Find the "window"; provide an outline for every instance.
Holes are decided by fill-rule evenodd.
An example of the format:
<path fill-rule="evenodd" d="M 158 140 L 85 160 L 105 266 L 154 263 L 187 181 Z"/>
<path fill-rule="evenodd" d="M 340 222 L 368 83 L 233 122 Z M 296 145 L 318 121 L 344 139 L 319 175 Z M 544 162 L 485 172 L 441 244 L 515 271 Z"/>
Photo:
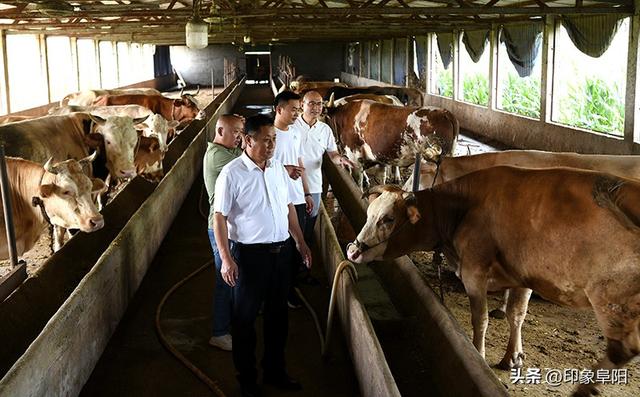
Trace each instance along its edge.
<path fill-rule="evenodd" d="M 50 36 L 46 38 L 50 93 L 51 101 L 58 101 L 68 94 L 74 92 L 78 91 L 78 77 L 73 62 L 70 37 L 61 36 Z"/>
<path fill-rule="evenodd" d="M 374 80 L 380 80 L 379 67 L 379 55 L 380 43 L 377 41 L 371 43 L 370 50 L 370 63 L 371 73 L 370 78 Z"/>
<path fill-rule="evenodd" d="M 79 90 L 87 90 L 101 88 L 95 43 L 94 39 L 78 39 L 77 42 L 78 64 L 79 74 Z"/>
<path fill-rule="evenodd" d="M 113 42 L 107 41 L 99 41 L 100 64 L 102 87 L 103 89 L 115 88 L 119 86 L 118 80 L 117 53 Z"/>
<path fill-rule="evenodd" d="M 6 39 L 7 45 L 7 53 L 9 81 L 10 101 L 11 106 L 10 111 L 14 112 L 48 104 L 48 93 L 44 70 L 41 60 L 39 39 L 37 35 L 20 34 L 8 34 Z"/>
<path fill-rule="evenodd" d="M 135 68 L 131 61 L 130 52 L 130 48 L 129 43 L 125 42 L 118 42 L 116 45 L 117 51 L 118 67 L 118 71 L 119 85 L 124 86 L 132 84 L 136 81 L 136 75 Z"/>
<path fill-rule="evenodd" d="M 490 52 L 488 42 L 488 36 L 484 36 L 484 32 L 464 32 L 464 35 L 473 34 L 477 34 L 484 39 L 476 39 L 470 38 L 469 41 L 473 43 L 474 49 L 479 57 L 475 63 L 469 54 L 469 50 L 466 45 L 460 42 L 460 67 L 459 80 L 460 94 L 463 101 L 484 106 L 488 106 L 489 102 L 489 68 Z"/>
<path fill-rule="evenodd" d="M 529 58 L 531 62 L 522 61 L 518 63 L 519 69 L 515 67 L 508 55 L 504 29 L 501 34 L 498 51 L 497 92 L 497 108 L 507 112 L 538 119 L 540 115 L 541 82 L 542 32 L 534 39 L 536 32 L 532 29 L 530 33 L 532 41 L 530 41 L 532 51 Z M 528 72 L 529 76 L 521 77 L 520 73 L 526 75 Z M 518 58 L 526 58 L 526 55 Z M 523 30 L 531 27 L 524 27 Z"/>
<path fill-rule="evenodd" d="M 552 113 L 551 119 L 556 122 L 585 129 L 622 136 L 624 131 L 624 114 L 629 32 L 629 18 L 624 18 L 621 23 L 608 48 L 600 57 L 594 58 L 583 53 L 573 44 L 564 26 L 558 24 L 556 31 L 555 44 Z"/>
<path fill-rule="evenodd" d="M 392 57 L 392 39 L 387 40 L 383 40 L 381 43 L 381 55 L 380 59 L 381 65 L 381 72 L 380 81 L 388 83 L 392 83 L 391 67 Z"/>
<path fill-rule="evenodd" d="M 431 75 L 429 83 L 429 93 L 436 95 L 452 98 L 453 94 L 453 42 L 450 40 L 442 40 L 439 44 L 437 34 L 432 34 L 428 37 L 431 42 L 430 61 Z M 449 50 L 445 53 L 450 56 L 445 68 L 441 54 L 440 45 L 441 45 Z"/>
<path fill-rule="evenodd" d="M 142 47 L 143 56 L 144 60 L 143 67 L 143 76 L 142 80 L 144 81 L 152 79 L 155 77 L 154 56 L 156 50 L 156 46 L 152 44 L 144 44 Z"/>
<path fill-rule="evenodd" d="M 394 56 L 393 60 L 394 64 L 394 75 L 393 84 L 401 86 L 404 86 L 407 72 L 406 69 L 407 47 L 407 39 L 403 38 L 395 39 Z"/>

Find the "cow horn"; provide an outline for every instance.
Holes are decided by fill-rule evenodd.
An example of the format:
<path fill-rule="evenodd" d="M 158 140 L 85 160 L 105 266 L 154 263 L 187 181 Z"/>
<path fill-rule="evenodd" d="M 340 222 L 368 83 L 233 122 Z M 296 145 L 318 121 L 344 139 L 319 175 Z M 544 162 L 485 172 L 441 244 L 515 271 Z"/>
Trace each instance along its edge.
<path fill-rule="evenodd" d="M 197 86 L 197 89 L 195 93 L 191 95 L 196 96 L 199 94 L 200 88 L 199 83 Z"/>
<path fill-rule="evenodd" d="M 332 108 L 335 107 L 334 102 L 335 93 L 333 91 L 330 96 L 329 101 L 326 107 L 328 108 Z"/>
<path fill-rule="evenodd" d="M 179 95 L 181 98 L 184 92 L 184 87 L 182 87 L 180 91 Z"/>
<path fill-rule="evenodd" d="M 53 174 L 57 174 L 58 172 L 58 171 L 55 166 L 52 165 L 53 161 L 53 157 L 50 157 L 44 165 L 43 167 L 45 171 L 46 171 Z"/>
<path fill-rule="evenodd" d="M 97 151 L 94 151 L 93 153 L 86 157 L 78 161 L 81 165 L 83 164 L 90 163 L 94 161 L 97 155 Z"/>

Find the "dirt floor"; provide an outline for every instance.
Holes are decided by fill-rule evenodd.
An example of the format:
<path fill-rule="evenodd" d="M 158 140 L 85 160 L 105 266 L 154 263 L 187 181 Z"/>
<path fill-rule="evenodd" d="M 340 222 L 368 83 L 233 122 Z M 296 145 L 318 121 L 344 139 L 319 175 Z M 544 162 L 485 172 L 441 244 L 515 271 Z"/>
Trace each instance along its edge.
<path fill-rule="evenodd" d="M 27 273 L 29 277 L 35 275 L 44 262 L 51 254 L 51 243 L 50 234 L 48 231 L 43 233 L 32 249 L 27 252 L 20 258 L 26 261 L 27 265 Z M 212 102 L 214 97 L 223 91 L 224 87 L 219 86 L 212 90 L 211 87 L 206 88 L 202 87 L 199 92 L 195 97 L 201 107 L 206 107 Z M 2 260 L 0 263 L 0 278 L 7 274 L 11 271 L 11 265 L 9 260 Z M 180 90 L 164 92 L 169 96 L 178 96 Z M 194 93 L 196 89 L 191 87 L 184 92 L 187 93 Z"/>
<path fill-rule="evenodd" d="M 534 295 L 530 302 L 528 313 L 523 326 L 523 343 L 526 356 L 524 368 L 522 374 L 526 374 L 527 368 L 540 368 L 544 379 L 547 369 L 590 369 L 604 353 L 606 344 L 599 327 L 591 310 L 578 310 L 559 306 L 546 301 Z M 512 384 L 509 372 L 497 369 L 494 366 L 502 359 L 508 340 L 508 325 L 506 320 L 490 319 L 486 340 L 486 360 L 513 396 L 537 397 L 542 396 L 569 396 L 576 384 L 564 383 L 557 387 L 546 384 Z M 470 317 L 469 302 L 463 286 L 454 273 L 444 271 L 442 279 L 446 306 L 471 338 L 472 332 Z M 636 358 L 627 368 L 628 384 L 604 386 L 600 388 L 603 396 L 622 397 L 640 397 L 640 359 Z M 439 293 L 437 272 L 432 264 L 432 253 L 413 253 L 410 257 L 435 291 Z M 498 307 L 502 294 L 489 296 L 489 310 Z"/>

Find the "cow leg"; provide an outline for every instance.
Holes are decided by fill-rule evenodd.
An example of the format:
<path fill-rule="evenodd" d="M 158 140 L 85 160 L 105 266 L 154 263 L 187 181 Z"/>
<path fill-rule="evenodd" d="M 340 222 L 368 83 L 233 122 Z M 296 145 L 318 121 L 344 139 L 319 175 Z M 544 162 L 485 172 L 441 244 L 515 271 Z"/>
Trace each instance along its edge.
<path fill-rule="evenodd" d="M 523 288 L 512 288 L 508 297 L 508 301 L 506 307 L 506 314 L 510 328 L 510 335 L 505 355 L 498 365 L 500 369 L 508 370 L 512 368 L 518 368 L 522 367 L 525 356 L 523 350 L 521 328 L 527 313 L 528 304 L 532 291 L 531 289 Z"/>
<path fill-rule="evenodd" d="M 462 281 L 470 301 L 471 319 L 473 330 L 473 344 L 484 359 L 485 356 L 485 336 L 488 325 L 488 313 L 486 292 L 487 290 L 487 277 L 483 266 L 466 266 L 462 263 L 461 270 Z"/>
<path fill-rule="evenodd" d="M 625 365 L 636 356 L 638 355 L 638 351 L 634 352 L 628 349 L 622 341 L 607 338 L 606 356 L 598 362 L 592 369 L 594 373 L 599 369 L 605 369 L 609 370 L 623 367 Z M 592 383 L 588 384 L 580 384 L 576 389 L 572 395 L 572 397 L 587 397 L 600 394 L 596 384 Z"/>
<path fill-rule="evenodd" d="M 53 228 L 53 243 L 52 241 L 53 252 L 56 252 L 60 250 L 64 244 L 65 236 L 67 229 L 59 226 L 54 225 Z"/>
<path fill-rule="evenodd" d="M 509 298 L 509 289 L 508 289 L 504 291 L 503 297 L 501 305 L 497 308 L 491 311 L 489 314 L 490 317 L 498 319 L 504 319 L 506 314 L 505 315 L 507 308 L 507 302 Z"/>
<path fill-rule="evenodd" d="M 608 283 L 601 283 L 596 290 L 589 292 L 588 296 L 594 309 L 597 321 L 607 339 L 607 345 L 605 356 L 593 367 L 594 373 L 599 369 L 613 370 L 622 367 L 635 357 L 640 355 L 640 295 L 635 284 L 638 276 L 634 277 L 630 276 L 629 280 L 631 284 L 625 284 L 621 282 L 616 283 L 616 288 L 607 289 Z M 595 383 L 579 385 L 573 393 L 572 397 L 586 397 L 600 394 Z M 624 290 L 630 291 L 626 294 L 620 294 Z"/>

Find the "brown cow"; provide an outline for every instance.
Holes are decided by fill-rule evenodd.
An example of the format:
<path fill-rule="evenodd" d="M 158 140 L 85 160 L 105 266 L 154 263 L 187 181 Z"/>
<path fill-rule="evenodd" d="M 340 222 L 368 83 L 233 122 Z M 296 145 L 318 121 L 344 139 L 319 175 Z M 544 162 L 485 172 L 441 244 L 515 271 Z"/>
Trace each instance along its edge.
<path fill-rule="evenodd" d="M 130 94 L 153 95 L 161 95 L 161 92 L 156 89 L 150 88 L 132 88 L 126 89 L 97 89 L 80 91 L 66 95 L 60 102 L 60 106 L 70 105 L 83 106 L 90 106 L 96 99 L 98 97 L 102 95 L 117 95 Z"/>
<path fill-rule="evenodd" d="M 327 121 L 337 135 L 348 159 L 357 164 L 362 162 L 365 170 L 371 163 L 395 166 L 407 166 L 414 162 L 416 151 L 426 156 L 433 156 L 434 146 L 440 147 L 443 156 L 453 153 L 459 132 L 458 120 L 448 110 L 432 107 L 417 108 L 385 105 L 368 100 L 349 102 L 342 106 L 327 109 Z M 357 169 L 355 177 L 361 185 L 361 170 Z"/>
<path fill-rule="evenodd" d="M 640 183 L 608 174 L 565 168 L 534 170 L 501 166 L 478 171 L 435 187 L 412 194 L 397 187 L 383 186 L 370 191 L 373 195 L 367 213 L 367 221 L 355 241 L 347 248 L 349 260 L 359 263 L 395 258 L 416 250 L 431 250 L 440 245 L 462 281 L 470 300 L 473 330 L 473 342 L 481 355 L 485 353 L 485 334 L 488 323 L 486 292 L 511 288 L 507 314 L 511 330 L 506 352 L 499 366 L 504 369 L 523 365 L 521 330 L 526 312 L 531 289 L 552 302 L 572 307 L 591 307 L 608 343 L 605 356 L 594 368 L 615 368 L 623 366 L 640 352 Z M 588 396 L 597 392 L 594 384 L 578 386 L 575 396 Z"/>
<path fill-rule="evenodd" d="M 535 168 L 568 167 L 605 172 L 619 176 L 640 180 L 640 156 L 628 155 L 598 155 L 563 152 L 550 152 L 530 150 L 512 150 L 508 151 L 495 152 L 466 156 L 442 158 L 439 165 L 431 161 L 423 162 L 421 169 L 420 190 L 431 187 L 437 169 L 437 184 L 454 179 L 474 171 L 500 165 L 505 165 L 529 168 Z M 403 187 L 407 190 L 412 187 L 412 176 Z"/>
<path fill-rule="evenodd" d="M 528 150 L 511 150 L 466 156 L 442 158 L 439 165 L 433 162 L 428 161 L 422 164 L 419 190 L 454 179 L 478 170 L 501 165 L 515 166 L 535 169 L 557 167 L 567 167 L 604 172 L 618 176 L 640 180 L 640 156 L 628 155 L 597 155 L 562 152 L 551 152 Z M 497 318 L 504 318 L 509 291 L 506 291 L 501 306 L 491 311 L 490 316 Z M 406 191 L 412 190 L 413 176 L 403 185 Z M 434 181 L 437 172 L 436 182 Z"/>
<path fill-rule="evenodd" d="M 36 116 L 28 116 L 12 115 L 8 115 L 6 116 L 0 117 L 0 125 L 1 125 L 29 120 L 38 117 Z"/>
<path fill-rule="evenodd" d="M 296 93 L 302 95 L 308 91 L 312 90 L 317 91 L 324 97 L 324 96 L 330 88 L 337 87 L 347 87 L 347 84 L 341 82 L 325 81 L 307 81 L 303 82 L 297 81 L 292 81 L 290 85 L 291 90 Z"/>
<path fill-rule="evenodd" d="M 104 183 L 99 179 L 91 179 L 83 173 L 82 166 L 93 161 L 93 156 L 78 161 L 70 159 L 52 166 L 52 161 L 48 161 L 44 166 L 27 160 L 9 157 L 6 160 L 12 205 L 13 221 L 15 230 L 17 254 L 21 255 L 31 249 L 47 226 L 47 222 L 40 208 L 32 205 L 34 197 L 40 200 L 44 211 L 54 227 L 63 229 L 74 228 L 88 233 L 101 229 L 105 221 L 93 203 L 92 193 L 104 190 Z M 0 233 L 0 258 L 9 257 L 6 233 Z M 53 242 L 55 252 L 62 246 L 64 233 L 55 233 L 56 237 Z M 0 211 L 0 227 L 4 230 L 4 217 Z"/>
<path fill-rule="evenodd" d="M 189 95 L 182 95 L 181 99 L 175 99 L 167 98 L 161 95 L 104 95 L 99 97 L 94 101 L 93 105 L 104 106 L 137 104 L 145 107 L 149 109 L 154 113 L 159 114 L 169 121 L 189 121 L 204 118 L 204 112 L 200 111 L 197 105 Z"/>

